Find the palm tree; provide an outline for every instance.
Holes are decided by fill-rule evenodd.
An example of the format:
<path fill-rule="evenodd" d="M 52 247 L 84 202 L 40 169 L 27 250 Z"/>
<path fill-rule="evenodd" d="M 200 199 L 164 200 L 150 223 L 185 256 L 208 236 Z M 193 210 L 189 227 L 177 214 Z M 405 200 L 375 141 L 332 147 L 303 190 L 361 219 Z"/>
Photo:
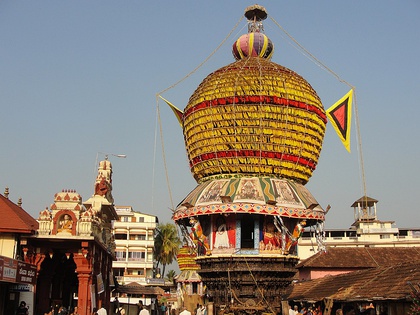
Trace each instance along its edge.
<path fill-rule="evenodd" d="M 167 280 L 169 282 L 174 283 L 174 282 L 176 275 L 176 271 L 174 270 L 169 270 L 166 275 L 165 280 Z"/>
<path fill-rule="evenodd" d="M 159 224 L 156 229 L 153 253 L 154 257 L 157 263 L 156 269 L 161 263 L 163 267 L 162 274 L 163 276 L 165 273 L 165 267 L 173 262 L 177 255 L 181 244 L 181 241 L 178 235 L 176 225 L 169 223 L 164 224 Z"/>

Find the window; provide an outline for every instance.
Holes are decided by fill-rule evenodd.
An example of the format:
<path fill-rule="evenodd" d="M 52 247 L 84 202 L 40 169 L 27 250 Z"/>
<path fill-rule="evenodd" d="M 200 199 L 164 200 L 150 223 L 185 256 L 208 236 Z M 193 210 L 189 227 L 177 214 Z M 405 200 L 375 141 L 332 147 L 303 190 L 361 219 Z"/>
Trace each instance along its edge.
<path fill-rule="evenodd" d="M 145 252 L 129 252 L 128 255 L 128 259 L 131 261 L 137 261 L 144 260 L 145 258 Z"/>
<path fill-rule="evenodd" d="M 114 276 L 124 276 L 124 268 L 113 268 L 113 272 Z"/>
<path fill-rule="evenodd" d="M 198 283 L 194 282 L 192 284 L 192 294 L 197 294 L 198 292 Z"/>
<path fill-rule="evenodd" d="M 115 239 L 118 240 L 125 240 L 127 239 L 127 235 L 125 234 L 115 234 Z"/>
<path fill-rule="evenodd" d="M 117 251 L 115 252 L 117 260 L 118 261 L 122 261 L 126 259 L 126 252 L 124 251 Z"/>
<path fill-rule="evenodd" d="M 331 231 L 331 234 L 330 232 L 331 237 L 339 239 L 337 238 L 341 238 L 344 237 L 344 233 L 346 232 L 342 231 Z"/>
<path fill-rule="evenodd" d="M 130 235 L 130 240 L 146 240 L 146 239 L 145 235 Z"/>
<path fill-rule="evenodd" d="M 347 231 L 347 236 L 350 237 L 357 237 L 356 232 L 357 231 Z"/>
<path fill-rule="evenodd" d="M 408 236 L 408 230 L 399 230 L 399 235 L 402 236 Z"/>

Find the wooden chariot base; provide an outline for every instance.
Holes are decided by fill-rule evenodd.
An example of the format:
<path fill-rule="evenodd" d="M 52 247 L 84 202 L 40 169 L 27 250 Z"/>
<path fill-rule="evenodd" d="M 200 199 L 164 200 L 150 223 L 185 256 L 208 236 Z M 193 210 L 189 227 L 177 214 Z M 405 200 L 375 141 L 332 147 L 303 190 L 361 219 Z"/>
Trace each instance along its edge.
<path fill-rule="evenodd" d="M 196 261 L 200 266 L 200 270 L 197 270 L 207 288 L 207 298 L 214 303 L 214 314 L 221 315 L 226 315 L 230 313 L 239 314 L 247 314 L 264 315 L 268 313 L 272 313 L 276 314 L 281 312 L 282 297 L 285 293 L 286 287 L 290 285 L 296 272 L 295 267 L 299 260 L 297 256 L 285 255 L 213 255 L 197 257 Z"/>

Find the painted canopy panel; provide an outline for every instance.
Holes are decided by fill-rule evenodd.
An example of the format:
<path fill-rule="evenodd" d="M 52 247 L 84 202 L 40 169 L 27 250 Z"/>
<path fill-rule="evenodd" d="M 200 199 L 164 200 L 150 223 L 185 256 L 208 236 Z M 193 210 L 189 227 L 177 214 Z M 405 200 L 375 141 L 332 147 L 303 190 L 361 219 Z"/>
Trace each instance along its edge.
<path fill-rule="evenodd" d="M 303 185 L 287 179 L 280 179 L 265 177 L 244 177 L 240 178 L 218 179 L 206 182 L 198 185 L 178 206 L 174 215 L 175 220 L 192 216 L 216 213 L 257 213 L 273 215 L 278 215 L 297 218 L 324 219 L 324 211 L 313 196 Z"/>

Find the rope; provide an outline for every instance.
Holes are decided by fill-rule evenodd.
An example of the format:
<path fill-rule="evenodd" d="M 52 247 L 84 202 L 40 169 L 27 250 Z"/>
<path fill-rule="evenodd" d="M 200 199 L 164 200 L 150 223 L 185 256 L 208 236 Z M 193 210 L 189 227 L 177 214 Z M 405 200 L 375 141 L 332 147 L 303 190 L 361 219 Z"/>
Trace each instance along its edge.
<path fill-rule="evenodd" d="M 360 164 L 361 172 L 363 187 L 363 197 L 364 195 L 367 199 L 367 191 L 365 174 L 364 167 L 364 163 L 362 149 L 362 143 L 361 136 L 358 123 L 359 119 L 357 103 L 356 91 L 354 89 L 354 105 L 355 103 L 354 109 L 356 121 L 357 140 L 358 142 L 359 162 Z M 362 203 L 363 205 L 363 200 Z M 366 203 L 367 205 L 367 200 Z"/>
<path fill-rule="evenodd" d="M 162 124 L 160 114 L 159 105 L 159 101 L 158 96 L 156 96 L 157 108 L 156 106 L 157 115 L 159 123 L 160 135 L 162 151 L 165 173 L 167 184 L 169 196 L 170 197 L 171 209 L 174 209 L 174 205 L 173 200 L 169 179 L 168 171 L 167 167 L 165 151 L 164 144 L 163 135 Z"/>
<path fill-rule="evenodd" d="M 250 274 L 261 296 L 262 300 L 266 305 L 270 311 L 274 314 L 275 313 L 271 306 L 265 298 L 263 290 L 260 288 L 254 276 L 250 267 L 249 266 L 247 259 L 245 257 L 245 261 L 248 268 Z"/>
<path fill-rule="evenodd" d="M 155 174 L 156 164 L 157 138 L 157 131 L 159 118 L 158 111 L 157 111 L 156 115 L 155 126 L 154 145 L 153 159 L 152 174 L 152 192 L 154 192 L 155 190 Z M 154 201 L 154 194 L 152 193 L 152 208 L 153 210 L 155 206 Z"/>
<path fill-rule="evenodd" d="M 173 84 L 167 88 L 156 94 L 160 95 L 173 88 L 193 74 L 207 62 L 220 48 L 224 44 L 234 31 L 242 20 L 244 16 L 241 16 L 241 17 L 238 21 L 233 28 L 225 38 L 209 56 L 201 63 L 189 73 L 184 77 Z"/>
<path fill-rule="evenodd" d="M 359 122 L 357 101 L 356 92 L 356 88 L 347 81 L 343 79 L 336 73 L 317 58 L 306 49 L 294 38 L 276 21 L 270 15 L 270 18 L 273 22 L 275 24 L 295 43 L 298 47 L 318 65 L 331 74 L 340 82 L 345 84 L 350 87 L 353 91 L 354 97 L 353 102 L 354 106 L 355 118 L 356 132 L 358 147 L 357 145 L 359 156 L 360 169 L 362 184 L 363 196 L 367 196 L 366 180 L 365 175 L 363 158 L 362 149 L 362 145 L 360 131 Z"/>
<path fill-rule="evenodd" d="M 214 55 L 227 40 L 242 20 L 244 16 L 242 16 L 238 21 L 233 28 L 225 38 L 211 54 L 200 64 L 184 77 L 173 84 L 167 88 L 156 94 L 156 99 L 157 107 L 156 105 L 157 116 L 157 120 L 159 123 L 160 136 L 165 173 L 171 205 L 171 209 L 174 209 L 174 206 L 172 194 L 169 181 L 168 168 L 167 169 L 166 157 L 164 147 L 164 140 L 162 128 L 162 124 L 159 107 L 159 96 L 165 92 L 173 88 L 196 72 L 200 68 Z M 155 161 L 156 157 L 155 155 L 153 166 L 153 175 L 155 170 Z M 156 140 L 155 140 L 155 147 L 154 149 L 156 153 Z M 154 187 L 154 178 L 152 184 Z M 152 199 L 152 206 L 154 202 Z M 155 139 L 156 139 L 156 134 L 155 135 Z"/>

